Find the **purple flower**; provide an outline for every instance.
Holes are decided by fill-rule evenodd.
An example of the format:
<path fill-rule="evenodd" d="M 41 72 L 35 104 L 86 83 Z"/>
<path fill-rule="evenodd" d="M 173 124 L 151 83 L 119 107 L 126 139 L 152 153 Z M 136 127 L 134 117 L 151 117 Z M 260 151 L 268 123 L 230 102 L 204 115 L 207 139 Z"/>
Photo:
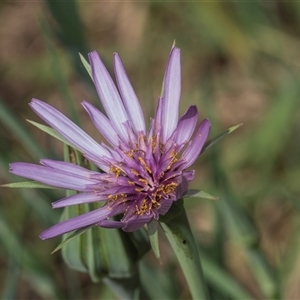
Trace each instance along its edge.
<path fill-rule="evenodd" d="M 159 97 L 155 117 L 151 120 L 150 129 L 146 131 L 144 117 L 137 97 L 130 83 L 118 54 L 114 54 L 114 70 L 117 84 L 117 88 L 100 58 L 96 52 L 90 52 L 89 57 L 93 78 L 99 97 L 106 112 L 106 116 L 92 105 L 84 101 L 82 104 L 95 126 L 111 145 L 99 144 L 65 116 L 54 108 L 39 100 L 33 99 L 30 104 L 31 108 L 47 123 L 59 133 L 72 145 L 83 153 L 85 157 L 102 170 L 102 173 L 89 170 L 77 165 L 67 162 L 42 159 L 39 165 L 19 162 L 10 164 L 10 172 L 17 175 L 38 181 L 51 186 L 78 191 L 79 193 L 62 199 L 53 203 L 53 209 L 72 205 L 102 201 L 104 203 L 102 207 L 59 223 L 46 230 L 39 236 L 44 240 L 91 225 L 115 228 L 121 228 L 126 231 L 133 231 L 154 219 L 158 220 L 160 215 L 166 214 L 174 201 L 182 197 L 187 190 L 188 184 L 194 177 L 194 171 L 187 170 L 199 156 L 210 131 L 210 122 L 205 118 L 196 129 L 198 117 L 197 107 L 190 106 L 182 117 L 178 118 L 181 82 L 180 50 L 174 47 L 171 51 L 165 74 L 163 95 Z M 117 215 L 122 215 L 120 222 L 110 218 Z"/>

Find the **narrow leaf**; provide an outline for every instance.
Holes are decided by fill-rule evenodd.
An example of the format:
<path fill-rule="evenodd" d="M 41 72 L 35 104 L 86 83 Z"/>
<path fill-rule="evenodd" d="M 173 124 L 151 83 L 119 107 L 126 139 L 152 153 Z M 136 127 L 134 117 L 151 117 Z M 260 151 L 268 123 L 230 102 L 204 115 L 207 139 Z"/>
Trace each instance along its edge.
<path fill-rule="evenodd" d="M 94 226 L 95 225 L 90 225 L 92 226 L 88 226 L 75 231 L 60 243 L 51 253 L 52 254 L 58 251 L 59 250 L 68 243 L 75 238 L 80 235 L 84 233 L 88 230 Z"/>
<path fill-rule="evenodd" d="M 63 143 L 68 145 L 76 149 L 73 145 L 72 145 L 57 132 L 57 131 L 50 127 L 27 119 L 27 121 L 41 130 L 45 132 L 55 138 L 63 142 Z"/>
<path fill-rule="evenodd" d="M 210 194 L 204 191 L 193 189 L 189 190 L 188 190 L 186 194 L 182 197 L 185 198 L 191 198 L 189 197 L 198 198 L 213 200 L 217 200 L 216 201 L 220 200 L 220 197 L 217 197 Z"/>
<path fill-rule="evenodd" d="M 213 145 L 221 140 L 222 138 L 231 133 L 237 129 L 244 124 L 242 123 L 237 125 L 236 125 L 229 128 L 227 130 L 222 133 L 218 135 L 214 138 L 206 142 L 202 150 L 202 152 L 209 148 Z"/>
<path fill-rule="evenodd" d="M 5 184 L 1 185 L 2 187 L 13 188 L 41 188 L 54 189 L 58 189 L 60 188 L 50 186 L 39 182 L 33 181 L 29 181 L 27 182 L 18 182 Z"/>
<path fill-rule="evenodd" d="M 203 274 L 199 255 L 196 243 L 195 241 L 184 209 L 182 209 L 181 214 L 166 223 L 160 223 L 169 242 L 179 262 L 188 285 L 193 299 L 205 299 L 209 300 L 210 299 Z"/>
<path fill-rule="evenodd" d="M 159 243 L 158 234 L 158 222 L 155 220 L 153 220 L 147 224 L 149 238 L 151 247 L 153 251 L 155 256 L 161 264 L 160 255 Z"/>
<path fill-rule="evenodd" d="M 93 80 L 91 68 L 89 64 L 82 54 L 80 52 L 79 54 L 81 61 L 85 68 L 92 80 Z"/>

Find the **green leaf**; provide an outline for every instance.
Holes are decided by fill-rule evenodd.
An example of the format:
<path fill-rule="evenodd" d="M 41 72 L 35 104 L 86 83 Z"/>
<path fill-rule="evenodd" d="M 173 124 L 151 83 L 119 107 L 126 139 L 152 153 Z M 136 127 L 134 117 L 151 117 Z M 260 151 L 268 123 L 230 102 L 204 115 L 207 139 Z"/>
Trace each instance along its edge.
<path fill-rule="evenodd" d="M 181 214 L 184 208 L 183 207 L 183 201 L 184 200 L 180 199 L 175 202 L 174 202 L 168 212 L 164 215 L 160 216 L 160 221 L 166 223 L 170 221 L 174 218 Z"/>
<path fill-rule="evenodd" d="M 88 269 L 82 255 L 82 249 L 85 244 L 88 235 L 90 231 L 87 231 L 85 235 L 76 235 L 76 238 L 70 240 L 61 248 L 63 258 L 68 267 L 74 270 L 82 272 L 88 272 Z M 85 205 L 76 205 L 70 206 L 64 208 L 61 218 L 61 221 L 67 220 L 73 217 L 75 217 L 88 211 Z M 62 236 L 62 243 L 73 233 L 67 233 Z M 71 191 L 67 191 L 67 196 L 71 196 Z"/>
<path fill-rule="evenodd" d="M 72 240 L 80 235 L 84 233 L 88 230 L 94 226 L 95 225 L 90 225 L 92 226 L 88 226 L 75 231 L 60 243 L 51 253 L 52 254 L 58 251 L 59 250 Z"/>
<path fill-rule="evenodd" d="M 189 287 L 193 299 L 210 299 L 203 274 L 199 255 L 197 247 L 184 209 L 182 209 L 180 214 L 167 223 L 161 223 L 161 225 L 179 262 Z"/>
<path fill-rule="evenodd" d="M 83 64 L 85 68 L 92 80 L 93 80 L 91 68 L 89 64 L 81 53 L 79 53 L 79 54 L 81 61 Z"/>
<path fill-rule="evenodd" d="M 130 278 L 134 274 L 136 266 L 134 260 L 136 254 L 133 246 L 125 232 L 119 229 L 112 229 L 100 228 L 102 240 L 101 244 L 104 257 L 108 267 L 108 276 L 111 278 Z M 100 247 L 99 243 L 97 246 Z"/>
<path fill-rule="evenodd" d="M 209 148 L 213 145 L 221 140 L 222 138 L 231 133 L 237 129 L 244 124 L 242 123 L 237 125 L 236 125 L 229 128 L 227 130 L 222 133 L 218 135 L 214 138 L 206 142 L 202 150 L 202 152 Z"/>
<path fill-rule="evenodd" d="M 133 245 L 137 254 L 137 255 L 135 259 L 136 261 L 143 257 L 143 255 L 147 253 L 151 248 L 151 246 L 149 242 L 149 238 L 147 232 L 147 230 L 143 227 L 139 229 L 132 232 L 128 232 L 126 233 Z"/>
<path fill-rule="evenodd" d="M 76 148 L 60 135 L 57 131 L 50 127 L 27 119 L 27 121 L 36 127 L 50 135 L 55 138 L 63 142 L 63 143 L 68 145 L 76 149 Z"/>
<path fill-rule="evenodd" d="M 158 221 L 154 220 L 152 220 L 147 224 L 148 232 L 150 243 L 151 246 L 155 256 L 161 264 L 160 255 L 159 243 L 158 234 Z"/>
<path fill-rule="evenodd" d="M 186 194 L 182 197 L 185 198 L 190 198 L 190 197 L 206 199 L 212 200 L 216 200 L 216 201 L 220 200 L 220 197 L 217 197 L 210 194 L 204 191 L 193 189 L 189 190 L 188 190 Z"/>
<path fill-rule="evenodd" d="M 58 189 L 60 188 L 50 186 L 39 182 L 33 181 L 29 181 L 27 182 L 18 182 L 5 184 L 1 185 L 2 187 L 13 188 L 41 188 L 54 189 Z"/>
<path fill-rule="evenodd" d="M 35 126 L 41 130 L 47 133 L 53 137 L 54 137 L 65 143 L 69 145 L 68 143 L 57 131 L 50 127 L 36 122 L 28 119 L 26 119 L 29 123 Z"/>

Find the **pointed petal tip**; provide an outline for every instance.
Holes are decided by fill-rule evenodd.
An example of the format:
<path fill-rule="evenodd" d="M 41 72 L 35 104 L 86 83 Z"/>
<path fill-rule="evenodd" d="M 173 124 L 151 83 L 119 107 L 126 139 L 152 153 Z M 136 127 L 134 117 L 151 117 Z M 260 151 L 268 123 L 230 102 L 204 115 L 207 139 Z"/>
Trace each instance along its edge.
<path fill-rule="evenodd" d="M 44 240 L 52 238 L 58 236 L 52 233 L 51 235 L 50 233 L 49 235 L 49 228 L 45 230 L 39 235 L 40 239 Z"/>
<path fill-rule="evenodd" d="M 98 52 L 95 50 L 94 50 L 88 53 L 89 58 L 90 57 L 93 56 L 97 55 L 95 56 L 99 56 Z"/>
<path fill-rule="evenodd" d="M 101 60 L 100 56 L 97 51 L 93 50 L 95 51 L 93 51 L 89 53 L 88 52 L 89 63 L 90 61 L 90 65 L 92 68 L 92 63 L 93 63 L 98 60 L 102 61 Z"/>
<path fill-rule="evenodd" d="M 22 168 L 24 163 L 20 162 L 11 162 L 13 163 L 9 163 L 9 172 L 13 174 L 14 174 L 15 170 L 21 167 Z"/>
<path fill-rule="evenodd" d="M 172 47 L 171 51 L 170 56 L 172 55 L 176 55 L 176 54 L 180 56 L 181 52 L 181 49 L 177 47 Z"/>
<path fill-rule="evenodd" d="M 42 102 L 42 101 L 35 98 L 32 98 L 30 102 L 28 104 L 33 110 L 34 108 L 33 107 L 34 105 L 39 103 Z"/>
<path fill-rule="evenodd" d="M 39 235 L 40 239 L 44 240 L 48 238 L 45 238 L 43 234 L 41 234 Z"/>
<path fill-rule="evenodd" d="M 202 121 L 203 122 L 205 127 L 209 127 L 210 128 L 211 127 L 211 123 L 209 119 L 207 118 Z"/>

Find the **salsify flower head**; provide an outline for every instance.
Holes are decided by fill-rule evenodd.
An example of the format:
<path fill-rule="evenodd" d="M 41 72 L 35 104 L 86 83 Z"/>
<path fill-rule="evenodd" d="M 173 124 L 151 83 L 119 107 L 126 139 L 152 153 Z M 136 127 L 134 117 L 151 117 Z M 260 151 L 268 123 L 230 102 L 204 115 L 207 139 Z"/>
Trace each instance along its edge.
<path fill-rule="evenodd" d="M 166 215 L 173 202 L 179 199 L 186 193 L 189 183 L 194 177 L 194 171 L 188 169 L 199 156 L 210 131 L 210 122 L 206 119 L 197 126 L 198 114 L 196 106 L 190 106 L 182 117 L 178 118 L 181 87 L 181 75 L 180 52 L 179 48 L 173 47 L 170 54 L 164 78 L 162 95 L 159 97 L 155 117 L 151 120 L 150 129 L 146 131 L 144 116 L 136 95 L 131 85 L 119 56 L 115 52 L 113 59 L 117 88 L 96 51 L 89 53 L 89 59 L 95 86 L 107 116 L 86 101 L 81 102 L 95 126 L 104 137 L 110 145 L 99 144 L 75 124 L 60 112 L 51 106 L 37 99 L 33 99 L 30 104 L 31 108 L 48 124 L 75 148 L 81 151 L 85 157 L 98 167 L 102 172 L 92 171 L 80 166 L 68 162 L 45 159 L 40 160 L 40 165 L 20 162 L 12 163 L 9 172 L 52 186 L 80 192 L 52 203 L 54 209 L 68 206 L 102 201 L 104 204 L 99 208 L 56 224 L 43 232 L 39 237 L 46 239 L 92 225 L 115 228 L 121 228 L 125 231 L 133 231 L 153 220 L 158 220 L 160 215 Z M 117 221 L 113 217 L 118 215 L 122 216 Z"/>

